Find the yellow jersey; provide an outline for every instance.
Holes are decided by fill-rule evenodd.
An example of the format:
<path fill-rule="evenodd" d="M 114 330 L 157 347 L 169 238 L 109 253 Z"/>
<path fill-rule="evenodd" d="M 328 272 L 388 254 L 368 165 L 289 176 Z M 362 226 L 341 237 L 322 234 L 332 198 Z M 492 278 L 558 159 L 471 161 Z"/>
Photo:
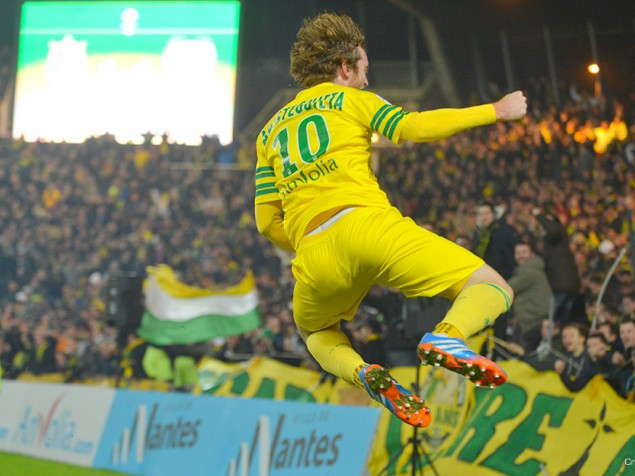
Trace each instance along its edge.
<path fill-rule="evenodd" d="M 343 208 L 358 206 L 387 208 L 391 206 L 385 193 L 381 190 L 371 167 L 371 137 L 374 131 L 399 144 L 405 140 L 422 141 L 442 138 L 469 127 L 495 122 L 494 106 L 488 105 L 462 109 L 444 109 L 425 112 L 409 113 L 371 92 L 329 83 L 320 84 L 302 91 L 293 100 L 274 115 L 261 132 L 257 140 L 255 204 L 281 200 L 284 216 L 284 229 L 295 249 L 316 217 L 330 215 Z"/>

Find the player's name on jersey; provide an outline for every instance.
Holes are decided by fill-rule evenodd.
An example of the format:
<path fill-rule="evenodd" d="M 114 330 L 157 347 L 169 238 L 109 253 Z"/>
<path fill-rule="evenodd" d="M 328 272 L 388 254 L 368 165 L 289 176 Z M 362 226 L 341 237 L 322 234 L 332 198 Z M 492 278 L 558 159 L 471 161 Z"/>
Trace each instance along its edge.
<path fill-rule="evenodd" d="M 298 173 L 294 174 L 294 178 L 287 183 L 281 184 L 281 193 L 286 196 L 299 186 L 307 184 L 307 183 L 316 181 L 329 174 L 334 170 L 340 168 L 334 158 L 331 158 L 326 161 L 319 159 L 312 164 L 315 166 L 307 170 L 302 170 Z"/>
<path fill-rule="evenodd" d="M 281 109 L 270 123 L 266 130 L 262 130 L 262 144 L 265 145 L 273 128 L 281 122 L 294 117 L 304 112 L 316 109 L 319 110 L 342 110 L 343 106 L 345 93 L 342 91 L 337 91 L 322 95 L 317 97 L 302 101 L 294 105 L 288 106 Z"/>

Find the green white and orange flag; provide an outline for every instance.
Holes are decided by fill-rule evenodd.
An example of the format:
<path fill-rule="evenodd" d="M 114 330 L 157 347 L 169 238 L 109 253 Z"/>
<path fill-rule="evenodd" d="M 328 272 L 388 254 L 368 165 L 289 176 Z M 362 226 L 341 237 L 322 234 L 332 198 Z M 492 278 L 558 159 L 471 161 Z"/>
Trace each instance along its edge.
<path fill-rule="evenodd" d="M 222 289 L 204 289 L 191 286 L 179 281 L 170 267 L 166 265 L 160 265 L 156 267 L 147 267 L 148 276 L 144 283 L 145 308 L 138 334 L 151 343 L 158 345 L 185 344 L 199 342 L 215 338 L 240 334 L 259 327 L 261 322 L 258 306 L 258 299 L 253 276 L 250 271 L 240 284 Z"/>

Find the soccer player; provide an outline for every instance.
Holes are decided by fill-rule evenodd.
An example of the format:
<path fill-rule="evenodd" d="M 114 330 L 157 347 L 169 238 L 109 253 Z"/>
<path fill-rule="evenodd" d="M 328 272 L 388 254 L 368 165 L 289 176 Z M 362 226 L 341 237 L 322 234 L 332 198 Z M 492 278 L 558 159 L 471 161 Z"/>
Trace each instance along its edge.
<path fill-rule="evenodd" d="M 291 265 L 296 282 L 293 301 L 294 318 L 311 354 L 325 370 L 363 389 L 404 422 L 423 428 L 430 423 L 430 412 L 420 398 L 400 386 L 380 364 L 364 362 L 339 326 L 341 320 L 351 320 L 366 293 L 374 283 L 401 290 L 407 297 L 442 295 L 454 301 L 449 313 L 435 329 L 421 338 L 417 351 L 423 363 L 442 366 L 466 376 L 478 385 L 496 386 L 505 382 L 506 373 L 494 363 L 466 347 L 463 340 L 489 325 L 512 304 L 513 292 L 503 278 L 483 261 L 465 249 L 418 226 L 390 204 L 370 167 L 371 135 L 376 131 L 398 144 L 406 140 L 421 142 L 441 139 L 468 128 L 522 118 L 526 112 L 526 99 L 520 91 L 509 94 L 496 103 L 466 108 L 409 113 L 366 90 L 368 62 L 364 36 L 358 25 L 345 14 L 323 13 L 303 22 L 290 53 L 292 76 L 304 89 L 266 124 L 257 141 L 255 212 L 258 231 L 278 246 L 297 253 Z"/>

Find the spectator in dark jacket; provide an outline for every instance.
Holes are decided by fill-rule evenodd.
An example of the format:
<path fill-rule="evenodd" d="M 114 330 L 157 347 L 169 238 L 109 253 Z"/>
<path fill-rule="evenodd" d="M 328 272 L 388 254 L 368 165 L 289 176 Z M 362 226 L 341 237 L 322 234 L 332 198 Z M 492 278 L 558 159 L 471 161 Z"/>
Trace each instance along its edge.
<path fill-rule="evenodd" d="M 35 374 L 52 373 L 58 371 L 57 362 L 55 356 L 55 349 L 57 342 L 55 338 L 48 333 L 46 329 L 42 327 L 38 327 L 34 332 L 34 347 L 33 360 L 30 366 L 30 370 Z"/>
<path fill-rule="evenodd" d="M 606 339 L 608 347 L 608 351 L 613 354 L 618 353 L 624 356 L 624 346 L 619 336 L 619 326 L 611 322 L 601 322 L 598 326 L 598 331 L 602 333 Z"/>
<path fill-rule="evenodd" d="M 610 351 L 609 346 L 604 335 L 601 332 L 595 331 L 590 333 L 587 339 L 587 353 L 597 368 L 607 382 L 620 394 L 620 391 L 616 372 L 618 368 L 613 361 L 613 357 L 619 357 L 619 354 Z"/>
<path fill-rule="evenodd" d="M 496 214 L 494 206 L 491 202 L 482 202 L 477 208 L 476 214 L 477 226 L 472 242 L 474 246 L 473 252 L 498 272 L 504 279 L 509 279 L 516 265 L 514 254 L 514 248 L 518 240 L 518 235 L 514 227 L 508 224 L 503 217 L 496 219 Z"/>
<path fill-rule="evenodd" d="M 357 338 L 357 348 L 359 353 L 366 361 L 379 362 L 385 365 L 386 361 L 386 353 L 383 340 L 383 330 L 381 324 L 375 320 L 369 319 L 362 323 L 358 328 L 354 334 Z"/>
<path fill-rule="evenodd" d="M 560 374 L 563 384 L 570 390 L 576 392 L 582 389 L 599 371 L 587 352 L 586 348 L 587 330 L 585 326 L 577 323 L 569 323 L 562 329 L 562 340 L 565 351 L 562 359 L 557 359 L 554 365 L 554 370 Z"/>
<path fill-rule="evenodd" d="M 543 251 L 546 273 L 553 292 L 555 317 L 563 326 L 571 320 L 571 311 L 576 301 L 580 296 L 581 282 L 574 256 L 569 246 L 569 237 L 566 229 L 555 215 L 543 213 L 538 209 L 534 209 L 533 214 L 537 221 L 541 225 L 545 232 L 543 240 Z"/>

